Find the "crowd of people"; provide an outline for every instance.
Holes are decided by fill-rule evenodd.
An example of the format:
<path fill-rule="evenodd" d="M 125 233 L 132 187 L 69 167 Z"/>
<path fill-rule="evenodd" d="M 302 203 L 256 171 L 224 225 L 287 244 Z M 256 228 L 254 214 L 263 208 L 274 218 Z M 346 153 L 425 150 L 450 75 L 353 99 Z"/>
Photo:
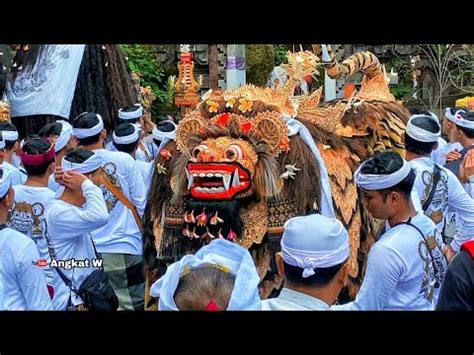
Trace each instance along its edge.
<path fill-rule="evenodd" d="M 432 112 L 416 112 L 410 117 L 403 139 L 406 151 L 405 159 L 393 151 L 380 151 L 361 164 L 353 177 L 371 217 L 385 221 L 369 253 L 363 282 L 353 302 L 339 304 L 338 298 L 349 279 L 348 263 L 350 249 L 348 232 L 339 220 L 316 214 L 291 218 L 285 223 L 280 252 L 273 256 L 284 285 L 277 297 L 261 300 L 259 293 L 260 278 L 250 253 L 235 243 L 222 239 L 214 240 L 193 255 L 187 255 L 169 266 L 164 274 L 150 287 L 150 296 L 158 298 L 159 310 L 474 310 L 474 112 L 460 108 L 447 108 L 442 123 Z M 70 121 L 62 120 L 47 124 L 37 133 L 21 139 L 13 123 L 0 123 L 0 310 L 145 310 L 145 279 L 141 217 L 144 213 L 155 167 L 154 161 L 162 146 L 175 135 L 176 125 L 171 118 L 160 122 L 158 127 L 145 115 L 140 104 L 122 108 L 117 114 L 117 127 L 109 135 L 100 114 L 85 112 Z"/>

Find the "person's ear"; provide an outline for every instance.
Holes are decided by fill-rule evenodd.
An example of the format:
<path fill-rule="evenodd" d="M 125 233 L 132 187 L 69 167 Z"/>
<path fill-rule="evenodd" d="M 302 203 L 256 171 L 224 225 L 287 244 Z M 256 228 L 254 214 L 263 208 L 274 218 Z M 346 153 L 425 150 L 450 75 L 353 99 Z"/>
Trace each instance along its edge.
<path fill-rule="evenodd" d="M 56 166 L 55 162 L 53 162 L 48 166 L 47 171 L 48 175 L 52 175 L 54 173 L 55 167 Z"/>
<path fill-rule="evenodd" d="M 275 258 L 276 263 L 279 275 L 284 278 L 285 274 L 284 263 L 283 258 L 281 252 L 277 252 L 279 253 L 276 253 Z"/>
<path fill-rule="evenodd" d="M 102 130 L 100 136 L 101 138 L 105 140 L 107 136 L 107 132 L 105 128 L 103 129 Z"/>

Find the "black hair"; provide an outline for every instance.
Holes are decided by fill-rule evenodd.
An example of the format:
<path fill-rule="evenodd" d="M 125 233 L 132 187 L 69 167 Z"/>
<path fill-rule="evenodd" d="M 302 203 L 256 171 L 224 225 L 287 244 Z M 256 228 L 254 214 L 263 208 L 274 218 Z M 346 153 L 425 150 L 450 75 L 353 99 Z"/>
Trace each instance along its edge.
<path fill-rule="evenodd" d="M 423 155 L 430 154 L 438 142 L 423 142 L 416 140 L 405 133 L 405 146 L 406 150 L 419 155 Z M 440 133 L 440 126 L 434 121 L 434 117 L 428 113 L 421 116 L 416 117 L 410 122 L 414 125 L 432 133 Z"/>
<path fill-rule="evenodd" d="M 473 139 L 474 137 L 474 129 L 466 128 L 456 124 L 457 128 L 463 132 L 468 138 Z M 464 119 L 465 119 L 469 121 L 474 121 L 474 111 L 470 111 L 464 110 L 459 113 Z"/>
<path fill-rule="evenodd" d="M 66 160 L 72 163 L 80 164 L 87 160 L 95 154 L 94 152 L 81 148 L 77 148 L 68 153 L 65 157 Z"/>
<path fill-rule="evenodd" d="M 62 128 L 62 124 L 58 122 L 51 122 L 53 123 L 48 123 L 41 128 L 39 132 L 39 135 L 46 138 L 55 135 L 53 136 L 58 136 L 61 134 Z"/>
<path fill-rule="evenodd" d="M 91 112 L 84 112 L 78 116 L 74 119 L 72 124 L 73 128 L 89 129 L 95 126 L 99 123 L 99 119 L 95 113 Z M 78 138 L 76 137 L 80 145 L 86 146 L 89 145 L 94 144 L 99 142 L 101 131 L 97 134 L 89 137 L 83 138 Z"/>
<path fill-rule="evenodd" d="M 26 141 L 22 148 L 23 152 L 30 155 L 37 155 L 46 153 L 51 147 L 49 143 L 42 139 L 31 139 L 34 138 L 38 138 L 31 135 L 27 138 L 32 140 Z M 30 176 L 41 176 L 45 174 L 50 164 L 54 163 L 54 158 L 48 161 L 47 161 L 40 165 L 30 165 L 23 163 L 23 165 L 29 177 Z"/>
<path fill-rule="evenodd" d="M 364 164 L 361 169 L 362 174 L 389 175 L 401 169 L 404 163 L 403 158 L 398 153 L 388 150 L 377 153 L 366 162 Z M 390 192 L 395 191 L 401 192 L 406 199 L 411 199 L 411 193 L 416 176 L 416 174 L 412 168 L 410 173 L 399 183 L 389 188 L 383 189 L 379 192 L 383 195 L 384 201 Z"/>
<path fill-rule="evenodd" d="M 157 125 L 157 129 L 160 131 L 165 132 L 171 132 L 176 129 L 175 125 L 168 120 L 164 120 L 166 121 L 159 121 Z M 154 143 L 158 146 L 161 144 L 161 140 L 159 140 L 155 138 L 153 138 Z"/>
<path fill-rule="evenodd" d="M 287 264 L 284 260 L 284 269 L 286 282 L 290 283 L 296 286 L 323 287 L 329 284 L 334 278 L 339 271 L 340 271 L 347 261 L 346 259 L 345 261 L 336 265 L 330 267 L 324 268 L 318 268 L 314 269 L 315 274 L 305 278 L 302 276 L 304 269 L 299 267 Z"/>
<path fill-rule="evenodd" d="M 121 137 L 127 136 L 133 133 L 135 130 L 134 126 L 130 123 L 122 123 L 117 126 L 117 127 L 114 132 L 116 136 Z M 139 139 L 135 140 L 137 141 L 131 143 L 125 144 L 119 144 L 113 141 L 113 144 L 118 151 L 124 152 L 130 154 L 136 149 L 139 143 Z"/>
<path fill-rule="evenodd" d="M 0 131 L 17 131 L 17 129 L 14 124 L 13 124 L 9 122 L 0 122 Z M 12 150 L 15 144 L 18 140 L 9 140 L 5 139 L 5 149 L 7 150 Z"/>

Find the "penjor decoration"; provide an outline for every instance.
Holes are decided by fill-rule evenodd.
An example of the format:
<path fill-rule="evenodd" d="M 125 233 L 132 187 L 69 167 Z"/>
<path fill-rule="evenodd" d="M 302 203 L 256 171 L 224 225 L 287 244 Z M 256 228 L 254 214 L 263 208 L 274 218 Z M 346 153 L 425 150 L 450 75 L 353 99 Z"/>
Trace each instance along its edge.
<path fill-rule="evenodd" d="M 199 84 L 194 80 L 194 69 L 193 54 L 191 53 L 189 45 L 181 45 L 180 49 L 181 53 L 180 58 L 180 62 L 178 66 L 179 75 L 175 83 L 176 90 L 175 103 L 178 106 L 194 106 L 198 104 L 200 100 L 200 98 L 197 92 L 199 88 Z"/>

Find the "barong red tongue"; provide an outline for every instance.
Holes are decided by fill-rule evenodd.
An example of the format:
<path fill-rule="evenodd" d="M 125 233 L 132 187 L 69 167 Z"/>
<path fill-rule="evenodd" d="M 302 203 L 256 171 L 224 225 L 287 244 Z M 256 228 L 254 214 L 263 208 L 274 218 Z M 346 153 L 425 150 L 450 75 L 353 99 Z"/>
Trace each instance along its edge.
<path fill-rule="evenodd" d="M 52 147 L 49 151 L 43 154 L 39 154 L 33 155 L 27 154 L 20 150 L 20 158 L 24 165 L 35 166 L 41 165 L 48 162 L 53 162 L 55 159 L 55 151 Z"/>

